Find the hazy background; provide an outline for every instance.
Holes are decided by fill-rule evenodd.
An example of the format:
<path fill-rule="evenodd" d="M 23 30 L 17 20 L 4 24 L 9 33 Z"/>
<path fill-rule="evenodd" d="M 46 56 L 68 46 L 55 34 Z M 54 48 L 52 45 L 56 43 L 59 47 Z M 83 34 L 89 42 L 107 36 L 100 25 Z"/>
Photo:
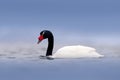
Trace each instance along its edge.
<path fill-rule="evenodd" d="M 54 33 L 55 37 L 55 43 L 65 44 L 66 43 L 78 44 L 87 43 L 96 43 L 116 44 L 120 44 L 120 40 L 119 36 L 120 30 L 119 24 L 120 26 L 120 1 L 118 0 L 0 0 L 0 42 L 3 43 L 14 43 L 18 42 L 31 43 L 36 43 L 39 32 L 44 29 L 50 30 Z"/>

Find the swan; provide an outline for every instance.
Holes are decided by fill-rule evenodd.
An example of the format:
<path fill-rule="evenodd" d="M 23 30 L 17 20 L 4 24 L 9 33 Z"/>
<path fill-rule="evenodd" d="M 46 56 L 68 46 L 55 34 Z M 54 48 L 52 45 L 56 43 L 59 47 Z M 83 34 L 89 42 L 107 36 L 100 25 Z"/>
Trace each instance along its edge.
<path fill-rule="evenodd" d="M 85 46 L 79 45 L 69 46 L 65 46 L 61 48 L 57 51 L 55 52 L 57 53 L 52 54 L 53 49 L 54 45 L 54 37 L 51 31 L 47 30 L 44 30 L 40 32 L 40 37 L 39 35 L 38 40 L 37 44 L 38 44 L 44 39 L 48 39 L 48 46 L 46 54 L 46 56 L 49 56 L 53 58 L 94 58 L 92 57 L 97 58 L 105 56 L 103 55 L 102 55 L 98 53 L 97 53 L 95 48 Z"/>

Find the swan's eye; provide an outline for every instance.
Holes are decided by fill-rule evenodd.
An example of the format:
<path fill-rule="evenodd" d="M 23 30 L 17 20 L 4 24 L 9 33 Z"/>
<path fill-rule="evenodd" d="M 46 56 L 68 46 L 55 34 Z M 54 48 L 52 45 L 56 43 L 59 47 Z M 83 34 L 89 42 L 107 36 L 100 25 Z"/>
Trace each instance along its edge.
<path fill-rule="evenodd" d="M 41 34 L 44 35 L 46 33 L 44 32 Z"/>

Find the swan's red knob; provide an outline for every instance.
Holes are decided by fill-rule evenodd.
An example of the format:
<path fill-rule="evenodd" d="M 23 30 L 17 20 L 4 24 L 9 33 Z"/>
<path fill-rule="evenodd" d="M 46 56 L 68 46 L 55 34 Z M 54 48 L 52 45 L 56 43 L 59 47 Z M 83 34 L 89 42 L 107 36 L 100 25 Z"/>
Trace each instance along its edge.
<path fill-rule="evenodd" d="M 43 35 L 42 35 L 38 37 L 38 40 L 42 41 L 44 39 Z"/>
<path fill-rule="evenodd" d="M 44 39 L 43 35 L 40 35 L 38 38 L 38 44 Z"/>

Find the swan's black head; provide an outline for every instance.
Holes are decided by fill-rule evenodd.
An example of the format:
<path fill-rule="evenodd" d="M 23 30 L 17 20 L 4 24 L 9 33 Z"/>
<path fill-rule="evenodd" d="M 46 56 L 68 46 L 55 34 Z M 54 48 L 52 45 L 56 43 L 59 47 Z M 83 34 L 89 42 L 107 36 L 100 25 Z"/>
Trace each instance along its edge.
<path fill-rule="evenodd" d="M 44 30 L 40 32 L 40 36 L 38 38 L 38 44 L 44 39 L 48 39 L 46 38 L 50 39 L 53 38 L 52 32 L 48 30 Z"/>

